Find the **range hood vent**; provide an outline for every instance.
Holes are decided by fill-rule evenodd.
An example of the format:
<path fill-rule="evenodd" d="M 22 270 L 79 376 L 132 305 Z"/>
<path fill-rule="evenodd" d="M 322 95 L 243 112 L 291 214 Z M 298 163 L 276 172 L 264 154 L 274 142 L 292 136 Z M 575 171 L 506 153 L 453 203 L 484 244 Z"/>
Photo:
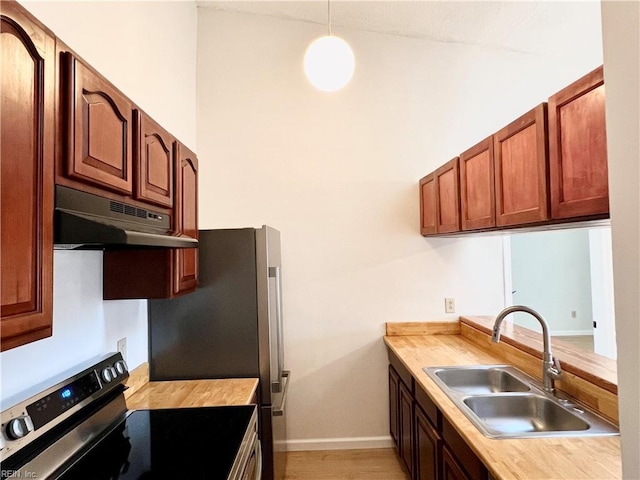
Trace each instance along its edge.
<path fill-rule="evenodd" d="M 55 186 L 54 249 L 82 249 L 131 248 L 194 248 L 198 246 L 197 239 L 174 233 L 171 229 L 171 217 L 165 214 L 142 208 L 62 186 Z"/>

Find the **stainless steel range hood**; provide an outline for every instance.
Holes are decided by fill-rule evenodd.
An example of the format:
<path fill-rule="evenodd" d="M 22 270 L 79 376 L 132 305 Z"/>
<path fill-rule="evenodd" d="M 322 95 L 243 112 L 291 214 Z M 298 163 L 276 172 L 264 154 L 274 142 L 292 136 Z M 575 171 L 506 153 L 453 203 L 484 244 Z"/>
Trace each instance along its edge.
<path fill-rule="evenodd" d="M 198 246 L 198 241 L 190 237 L 174 233 L 171 229 L 171 220 L 168 215 L 62 186 L 56 185 L 55 195 L 54 248 L 59 249 L 151 248 L 194 248 Z"/>

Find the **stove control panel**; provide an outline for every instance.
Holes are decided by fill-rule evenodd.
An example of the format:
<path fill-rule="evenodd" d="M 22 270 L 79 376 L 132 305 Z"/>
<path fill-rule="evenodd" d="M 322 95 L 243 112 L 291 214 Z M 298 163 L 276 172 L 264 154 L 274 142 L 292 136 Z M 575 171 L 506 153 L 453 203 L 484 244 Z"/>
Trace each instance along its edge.
<path fill-rule="evenodd" d="M 129 375 L 126 363 L 120 353 L 114 353 L 93 361 L 87 367 L 77 366 L 79 372 L 34 395 L 4 411 L 0 415 L 0 460 L 4 460 L 90 403 L 116 389 L 125 390 L 122 385 Z"/>

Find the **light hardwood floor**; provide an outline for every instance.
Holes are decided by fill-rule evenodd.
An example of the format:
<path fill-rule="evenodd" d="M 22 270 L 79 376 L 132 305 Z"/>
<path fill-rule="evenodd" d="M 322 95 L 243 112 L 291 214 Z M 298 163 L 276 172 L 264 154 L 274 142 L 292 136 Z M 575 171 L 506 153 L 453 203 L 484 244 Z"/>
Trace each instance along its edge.
<path fill-rule="evenodd" d="M 394 449 L 345 450 L 287 452 L 287 467 L 285 480 L 408 480 L 408 476 L 404 472 Z"/>

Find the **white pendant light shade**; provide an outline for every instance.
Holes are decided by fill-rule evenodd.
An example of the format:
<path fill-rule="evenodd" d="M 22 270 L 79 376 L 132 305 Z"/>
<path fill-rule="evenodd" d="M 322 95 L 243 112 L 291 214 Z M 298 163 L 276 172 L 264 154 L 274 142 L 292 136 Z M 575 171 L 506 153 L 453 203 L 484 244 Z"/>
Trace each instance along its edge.
<path fill-rule="evenodd" d="M 355 62 L 353 53 L 349 45 L 342 39 L 335 36 L 329 35 L 317 39 L 307 48 L 304 59 L 304 71 L 310 83 L 320 90 L 327 92 L 332 92 L 343 88 L 351 79 L 353 75 L 355 66 Z"/>

